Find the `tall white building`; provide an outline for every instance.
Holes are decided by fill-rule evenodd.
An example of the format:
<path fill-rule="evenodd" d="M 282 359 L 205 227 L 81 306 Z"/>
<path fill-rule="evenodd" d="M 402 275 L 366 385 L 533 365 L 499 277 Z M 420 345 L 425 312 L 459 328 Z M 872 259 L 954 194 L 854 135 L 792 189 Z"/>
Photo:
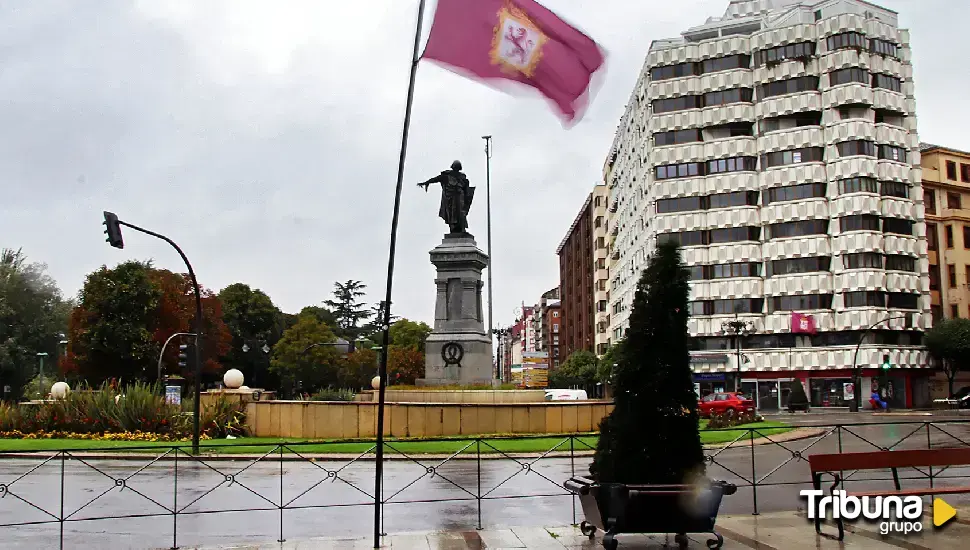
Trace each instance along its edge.
<path fill-rule="evenodd" d="M 755 394 L 763 411 L 785 406 L 791 381 L 800 379 L 815 406 L 845 406 L 856 389 L 866 404 L 874 384 L 890 394 L 893 406 L 919 406 L 927 396 L 928 357 L 920 345 L 922 330 L 929 327 L 928 267 L 909 34 L 897 26 L 897 13 L 861 0 L 733 0 L 722 17 L 714 17 L 674 38 L 654 41 L 620 124 L 607 161 L 612 236 L 610 326 L 614 341 L 624 336 L 638 276 L 655 244 L 668 240 L 680 242 L 692 278 L 689 328 L 696 350 L 691 358 L 701 393 L 733 390 L 738 371 L 743 391 Z M 855 348 L 862 338 L 858 359 L 861 388 L 851 384 Z M 733 331 L 744 327 L 739 354 Z"/>

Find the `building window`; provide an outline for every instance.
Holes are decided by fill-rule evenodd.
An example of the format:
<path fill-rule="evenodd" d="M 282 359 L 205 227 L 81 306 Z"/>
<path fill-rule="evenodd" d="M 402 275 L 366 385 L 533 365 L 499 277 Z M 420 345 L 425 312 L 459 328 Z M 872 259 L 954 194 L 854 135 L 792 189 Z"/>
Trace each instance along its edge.
<path fill-rule="evenodd" d="M 884 292 L 863 291 L 858 292 L 849 292 L 843 293 L 843 304 L 845 308 L 856 307 L 885 307 L 886 300 L 886 296 Z"/>
<path fill-rule="evenodd" d="M 952 227 L 951 225 L 946 225 L 945 228 L 946 247 L 949 249 L 954 247 L 954 237 Z"/>
<path fill-rule="evenodd" d="M 745 68 L 749 68 L 751 63 L 750 55 L 738 54 L 704 60 L 702 63 L 702 74 L 710 73 L 734 69 Z"/>
<path fill-rule="evenodd" d="M 654 100 L 651 105 L 655 114 L 699 108 L 703 106 L 701 100 L 702 96 L 694 95 L 688 95 L 673 98 Z"/>
<path fill-rule="evenodd" d="M 691 162 L 678 164 L 657 166 L 655 170 L 655 179 L 660 180 L 700 176 L 704 175 L 704 162 Z"/>
<path fill-rule="evenodd" d="M 771 65 L 786 60 L 792 60 L 799 59 L 804 60 L 812 57 L 815 52 L 815 42 L 800 42 L 802 43 L 791 44 L 764 49 L 756 51 L 754 57 L 754 66 Z"/>
<path fill-rule="evenodd" d="M 806 295 L 782 296 L 772 297 L 769 302 L 769 313 L 780 311 L 793 311 L 823 309 L 831 309 L 833 294 L 808 294 Z"/>
<path fill-rule="evenodd" d="M 907 151 L 901 147 L 886 145 L 878 145 L 878 159 L 890 160 L 903 163 L 907 162 Z"/>
<path fill-rule="evenodd" d="M 730 172 L 751 171 L 755 171 L 757 161 L 755 157 L 731 157 L 731 158 L 712 160 L 707 162 L 707 174 L 714 174 Z"/>
<path fill-rule="evenodd" d="M 963 240 L 965 249 L 970 249 L 970 226 L 965 225 L 963 228 Z"/>
<path fill-rule="evenodd" d="M 831 257 L 826 256 L 822 257 L 814 257 L 773 260 L 767 263 L 768 271 L 767 276 L 773 276 L 797 274 L 804 273 L 829 271 L 831 262 Z"/>
<path fill-rule="evenodd" d="M 554 333 L 558 333 L 559 331 L 559 323 L 554 323 L 553 326 L 553 331 Z"/>
<path fill-rule="evenodd" d="M 833 51 L 847 48 L 864 49 L 869 45 L 864 34 L 858 32 L 850 31 L 832 35 L 827 38 L 827 45 L 828 51 Z"/>
<path fill-rule="evenodd" d="M 889 270 L 911 272 L 916 272 L 916 259 L 910 256 L 893 254 L 887 254 L 885 258 L 886 262 L 885 270 Z M 970 273 L 970 266 L 968 266 L 968 273 Z"/>
<path fill-rule="evenodd" d="M 762 155 L 762 169 L 772 168 L 772 167 L 809 162 L 819 162 L 823 161 L 824 155 L 824 148 L 820 147 L 807 147 L 803 148 L 769 153 Z"/>
<path fill-rule="evenodd" d="M 956 181 L 957 175 L 956 162 L 947 160 L 945 163 L 946 165 L 946 175 L 947 179 Z"/>
<path fill-rule="evenodd" d="M 914 222 L 910 220 L 886 217 L 888 218 L 883 218 L 883 233 L 887 233 L 913 236 Z"/>
<path fill-rule="evenodd" d="M 658 214 L 689 211 L 700 210 L 704 210 L 704 200 L 706 197 L 693 196 L 695 197 L 683 197 L 667 199 L 659 199 L 656 203 L 656 211 Z"/>
<path fill-rule="evenodd" d="M 737 313 L 762 313 L 763 309 L 763 299 L 748 299 L 725 299 L 693 301 L 688 303 L 689 315 L 723 315 Z"/>
<path fill-rule="evenodd" d="M 655 81 L 690 76 L 694 76 L 700 74 L 700 68 L 698 63 L 689 62 L 671 65 L 655 67 L 651 69 L 651 80 Z"/>
<path fill-rule="evenodd" d="M 903 182 L 889 181 L 882 181 L 880 184 L 880 194 L 883 196 L 890 196 L 904 198 L 909 198 L 909 185 Z"/>
<path fill-rule="evenodd" d="M 870 80 L 870 75 L 868 71 L 864 69 L 856 67 L 851 67 L 828 72 L 829 86 L 835 86 L 854 82 L 858 83 L 869 84 Z"/>
<path fill-rule="evenodd" d="M 881 269 L 883 266 L 883 255 L 876 253 L 870 253 L 858 253 L 846 254 L 842 256 L 843 265 L 843 269 Z"/>
<path fill-rule="evenodd" d="M 872 74 L 872 88 L 878 88 L 885 89 L 899 93 L 901 93 L 902 80 L 891 75 L 883 74 Z"/>
<path fill-rule="evenodd" d="M 864 177 L 853 177 L 855 178 L 850 178 L 839 180 L 839 194 L 846 194 L 863 192 L 866 193 L 878 193 L 877 182 L 874 178 Z"/>
<path fill-rule="evenodd" d="M 809 183 L 796 185 L 770 188 L 763 192 L 763 201 L 765 205 L 775 202 L 782 202 L 799 200 L 813 198 L 824 198 L 826 195 L 826 189 L 827 185 L 824 183 Z"/>
<path fill-rule="evenodd" d="M 951 318 L 955 319 L 960 318 L 959 310 L 959 306 L 956 304 L 952 304 L 951 307 Z"/>
<path fill-rule="evenodd" d="M 709 107 L 729 104 L 743 102 L 748 103 L 752 102 L 753 96 L 753 89 L 749 88 L 735 88 L 726 90 L 706 93 L 702 96 L 703 100 L 702 107 Z"/>
<path fill-rule="evenodd" d="M 710 208 L 714 209 L 719 208 L 724 208 L 742 206 L 756 206 L 758 203 L 758 193 L 755 191 L 739 191 L 735 192 L 712 194 L 707 197 Z"/>
<path fill-rule="evenodd" d="M 552 313 L 552 317 L 554 318 L 558 318 L 559 316 L 559 311 L 553 311 Z"/>
<path fill-rule="evenodd" d="M 695 142 L 699 142 L 703 141 L 700 129 L 687 129 L 656 133 L 653 135 L 654 139 L 654 144 L 657 146 L 672 145 Z"/>
<path fill-rule="evenodd" d="M 918 305 L 920 294 L 916 293 L 893 292 L 889 292 L 887 296 L 887 308 L 894 309 L 918 309 Z"/>
<path fill-rule="evenodd" d="M 892 42 L 878 38 L 872 38 L 869 43 L 869 52 L 888 57 L 898 58 L 898 45 Z"/>
<path fill-rule="evenodd" d="M 858 155 L 876 157 L 874 142 L 866 140 L 850 140 L 852 141 L 841 142 L 837 144 L 837 149 L 839 153 L 840 157 L 853 156 Z"/>
<path fill-rule="evenodd" d="M 829 222 L 828 220 L 803 220 L 805 221 L 786 222 L 771 224 L 767 225 L 768 231 L 768 238 L 771 239 L 827 234 Z"/>
<path fill-rule="evenodd" d="M 709 231 L 710 235 L 709 240 L 710 244 L 727 243 L 749 241 L 760 241 L 760 227 L 744 226 L 740 227 L 721 229 L 714 229 Z"/>
<path fill-rule="evenodd" d="M 770 97 L 783 95 L 807 91 L 818 91 L 818 76 L 804 76 L 795 78 L 767 83 L 758 87 L 758 97 L 762 99 Z"/>
<path fill-rule="evenodd" d="M 880 220 L 878 216 L 874 215 L 854 215 L 839 218 L 840 224 L 840 231 L 843 233 L 853 231 L 880 231 Z"/>
<path fill-rule="evenodd" d="M 947 192 L 947 204 L 949 209 L 962 209 L 961 202 L 961 195 L 958 193 Z"/>
<path fill-rule="evenodd" d="M 760 276 L 761 264 L 754 262 L 740 262 L 734 263 L 689 266 L 691 280 L 704 280 L 728 278 L 749 277 L 756 277 Z"/>
<path fill-rule="evenodd" d="M 931 190 L 924 190 L 924 202 L 925 212 L 928 214 L 936 214 L 935 192 Z"/>
<path fill-rule="evenodd" d="M 956 269 L 955 265 L 950 264 L 948 267 L 948 282 L 950 288 L 956 288 L 957 284 L 956 280 Z"/>

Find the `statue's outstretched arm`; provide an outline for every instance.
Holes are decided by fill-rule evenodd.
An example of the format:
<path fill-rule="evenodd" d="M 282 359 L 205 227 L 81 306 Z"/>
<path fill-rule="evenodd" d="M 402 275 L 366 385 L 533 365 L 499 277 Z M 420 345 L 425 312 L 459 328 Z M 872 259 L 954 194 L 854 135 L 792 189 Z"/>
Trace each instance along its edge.
<path fill-rule="evenodd" d="M 444 176 L 442 175 L 438 175 L 427 180 L 423 182 L 416 184 L 420 187 L 424 187 L 425 191 L 427 191 L 430 184 L 435 183 L 444 184 L 443 180 Z"/>

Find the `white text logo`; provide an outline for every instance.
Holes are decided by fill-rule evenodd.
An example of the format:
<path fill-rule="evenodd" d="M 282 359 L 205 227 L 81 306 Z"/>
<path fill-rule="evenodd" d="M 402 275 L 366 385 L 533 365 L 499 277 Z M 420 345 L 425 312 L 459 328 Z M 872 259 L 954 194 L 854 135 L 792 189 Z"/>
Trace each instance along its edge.
<path fill-rule="evenodd" d="M 834 519 L 855 520 L 861 517 L 873 521 L 878 521 L 880 534 L 886 535 L 892 532 L 907 534 L 911 532 L 920 532 L 922 528 L 921 518 L 923 513 L 923 502 L 919 496 L 909 496 L 905 497 L 893 496 L 886 497 L 878 496 L 873 497 L 867 496 L 847 496 L 845 491 L 837 490 L 830 496 L 824 496 L 822 490 L 800 490 L 800 496 L 807 498 L 807 507 L 808 519 L 825 518 L 830 517 Z"/>

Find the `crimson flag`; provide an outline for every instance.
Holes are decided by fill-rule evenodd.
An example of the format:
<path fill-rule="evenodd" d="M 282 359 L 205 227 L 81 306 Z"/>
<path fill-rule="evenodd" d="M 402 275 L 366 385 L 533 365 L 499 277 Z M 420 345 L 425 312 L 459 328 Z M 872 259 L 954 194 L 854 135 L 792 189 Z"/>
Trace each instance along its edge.
<path fill-rule="evenodd" d="M 801 333 L 816 334 L 816 329 L 815 320 L 813 316 L 806 314 L 792 312 L 791 315 L 791 333 Z"/>
<path fill-rule="evenodd" d="M 438 0 L 438 5 L 427 45 L 422 58 L 432 60 L 459 74 L 488 81 L 505 80 L 520 82 L 536 89 L 553 102 L 567 122 L 579 120 L 586 105 L 591 76 L 604 64 L 604 52 L 591 38 L 533 0 Z"/>

